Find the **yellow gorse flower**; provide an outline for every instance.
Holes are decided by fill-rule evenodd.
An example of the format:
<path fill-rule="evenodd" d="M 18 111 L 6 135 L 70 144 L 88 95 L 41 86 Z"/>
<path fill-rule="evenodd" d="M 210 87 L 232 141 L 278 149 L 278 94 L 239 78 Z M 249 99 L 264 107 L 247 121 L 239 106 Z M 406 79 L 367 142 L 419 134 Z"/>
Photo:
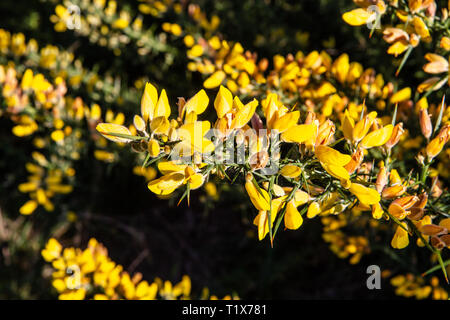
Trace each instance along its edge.
<path fill-rule="evenodd" d="M 315 150 L 315 154 L 322 166 L 329 174 L 335 178 L 340 180 L 344 187 L 348 187 L 350 180 L 350 176 L 348 172 L 344 167 L 346 165 L 351 161 L 351 156 L 343 154 L 336 150 L 326 146 L 318 146 Z"/>
<path fill-rule="evenodd" d="M 204 178 L 201 174 L 196 172 L 196 168 L 191 166 L 185 165 L 177 164 L 173 162 L 160 162 L 158 165 L 158 169 L 164 174 L 162 177 L 149 182 L 148 187 L 151 191 L 158 195 L 168 195 L 174 192 L 178 188 L 182 185 L 189 183 L 189 188 L 193 190 L 198 188 L 202 186 L 204 182 Z"/>

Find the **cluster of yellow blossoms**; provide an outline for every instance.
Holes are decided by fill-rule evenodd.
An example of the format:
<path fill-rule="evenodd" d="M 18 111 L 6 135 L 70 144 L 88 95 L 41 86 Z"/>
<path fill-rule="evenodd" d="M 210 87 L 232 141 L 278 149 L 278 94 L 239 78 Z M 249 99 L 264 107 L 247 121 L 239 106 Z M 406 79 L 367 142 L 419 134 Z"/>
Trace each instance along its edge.
<path fill-rule="evenodd" d="M 444 125 L 427 146 L 422 161 L 423 167 L 421 180 L 402 180 L 395 169 L 382 161 L 378 169 L 363 160 L 371 151 L 377 148 L 389 163 L 391 150 L 399 141 L 403 133 L 402 123 L 384 123 L 375 112 L 367 112 L 364 107 L 359 121 L 355 122 L 345 110 L 341 125 L 341 130 L 337 135 L 335 122 L 325 118 L 321 125 L 314 112 L 308 112 L 300 125 L 300 111 L 284 106 L 276 93 L 271 93 L 261 101 L 260 113 L 257 107 L 259 103 L 256 99 L 244 104 L 227 89 L 221 85 L 214 101 L 217 120 L 213 126 L 214 138 L 208 139 L 212 123 L 197 119 L 207 108 L 210 100 L 203 89 L 189 100 L 180 99 L 178 103 L 178 117 L 170 119 L 171 109 L 164 88 L 159 94 L 154 86 L 148 82 L 143 95 L 140 115 L 135 115 L 133 122 L 137 134 L 133 134 L 127 127 L 109 123 L 100 123 L 96 129 L 105 137 L 115 142 L 130 143 L 133 149 L 147 154 L 144 165 L 158 161 L 158 169 L 164 176 L 150 182 L 148 186 L 151 191 L 160 196 L 170 195 L 178 188 L 185 186 L 184 196 L 189 197 L 190 191 L 198 188 L 213 174 L 235 181 L 240 176 L 251 201 L 259 213 L 254 220 L 261 241 L 268 233 L 272 242 L 282 220 L 286 229 L 298 229 L 303 223 L 302 215 L 312 218 L 320 214 L 338 214 L 356 206 L 360 210 L 371 211 L 375 219 L 385 218 L 393 220 L 398 226 L 392 242 L 394 248 L 403 248 L 409 244 L 409 233 L 416 232 L 422 241 L 429 235 L 433 251 L 449 246 L 447 235 L 449 219 L 442 219 L 439 226 L 431 223 L 431 215 L 424 216 L 428 198 L 424 185 L 430 163 L 440 152 L 449 139 L 450 125 Z M 233 162 L 235 154 L 234 146 L 245 148 L 241 161 Z M 276 170 L 267 174 L 263 171 L 274 165 Z M 231 143 L 232 148 L 224 150 L 223 145 Z M 279 140 L 273 142 L 272 137 L 279 134 Z M 351 154 L 340 152 L 336 147 L 342 150 L 349 150 Z M 260 114 L 264 117 L 266 123 L 264 127 Z M 273 151 L 280 144 L 282 150 Z"/>
<path fill-rule="evenodd" d="M 125 7 L 121 8 L 116 0 L 94 0 L 84 1 L 78 0 L 76 1 L 63 1 L 55 6 L 55 14 L 50 17 L 51 22 L 55 23 L 54 27 L 57 32 L 64 32 L 71 28 L 77 35 L 88 37 L 89 41 L 111 49 L 115 55 L 121 55 L 126 47 L 128 51 L 131 43 L 135 45 L 139 56 L 143 56 L 163 52 L 174 52 L 174 48 L 167 38 L 167 34 L 179 37 L 185 33 L 178 23 L 162 22 L 160 26 L 163 32 L 157 33 L 151 29 L 143 29 L 143 18 L 148 15 L 160 19 L 172 11 L 179 16 L 187 15 L 192 20 L 194 24 L 207 32 L 211 32 L 216 29 L 220 21 L 218 17 L 214 16 L 209 20 L 197 4 L 189 4 L 185 1 L 175 1 L 171 0 L 159 1 L 149 1 L 139 4 L 138 9 L 141 14 L 135 15 Z"/>
<path fill-rule="evenodd" d="M 30 198 L 19 210 L 20 213 L 24 215 L 28 215 L 34 212 L 39 205 L 43 207 L 47 211 L 54 211 L 54 205 L 51 200 L 57 194 L 69 194 L 73 189 L 72 185 L 64 182 L 64 180 L 71 182 L 72 178 L 75 174 L 75 170 L 69 167 L 64 171 L 59 168 L 51 167 L 49 161 L 39 152 L 35 151 L 31 155 L 34 161 L 26 163 L 26 169 L 30 175 L 28 177 L 28 181 L 20 184 L 18 188 L 20 192 L 29 194 Z"/>
<path fill-rule="evenodd" d="M 272 64 L 273 68 L 269 70 L 269 61 L 265 58 L 258 60 L 257 55 L 245 50 L 240 43 L 234 43 L 222 40 L 216 35 L 207 40 L 201 37 L 196 40 L 189 34 L 183 39 L 188 48 L 187 55 L 192 60 L 188 65 L 188 70 L 197 71 L 207 76 L 203 86 L 209 89 L 217 87 L 222 84 L 235 94 L 254 96 L 264 95 L 267 90 L 279 93 L 285 102 L 304 102 L 304 110 L 320 112 L 325 117 L 333 116 L 342 111 L 347 104 L 352 113 L 361 112 L 361 106 L 352 102 L 352 97 L 372 100 L 379 110 L 383 110 L 390 104 L 402 103 L 408 101 L 411 96 L 410 88 L 394 93 L 394 87 L 392 83 L 386 83 L 381 74 L 377 74 L 372 68 L 364 69 L 360 63 L 350 61 L 348 54 L 343 54 L 333 61 L 330 55 L 324 51 L 320 52 L 316 51 L 306 54 L 300 51 L 294 55 L 290 54 L 285 57 L 280 55 L 273 56 Z"/>
<path fill-rule="evenodd" d="M 75 172 L 73 168 L 73 162 L 79 160 L 86 148 L 85 140 L 89 139 L 96 147 L 94 155 L 97 159 L 110 162 L 115 160 L 115 156 L 110 149 L 106 151 L 107 143 L 106 139 L 99 137 L 92 132 L 98 122 L 102 121 L 102 111 L 99 105 L 93 104 L 89 109 L 80 98 L 73 98 L 66 95 L 67 90 L 65 82 L 61 77 L 57 77 L 53 84 L 41 74 L 34 74 L 31 69 L 27 69 L 19 76 L 14 66 L 0 66 L 0 81 L 1 95 L 5 102 L 6 108 L 1 110 L 0 116 L 9 118 L 14 124 L 11 131 L 15 136 L 23 138 L 33 137 L 33 145 L 39 151 L 34 151 L 31 155 L 35 162 L 26 164 L 26 168 L 30 175 L 27 182 L 19 184 L 18 189 L 23 193 L 28 193 L 31 199 L 22 206 L 19 211 L 23 214 L 31 214 L 40 204 L 48 211 L 53 211 L 54 205 L 48 200 L 56 194 L 66 194 L 72 192 Z M 123 113 L 114 114 L 110 109 L 104 115 L 104 119 L 115 123 L 122 124 L 125 118 Z M 53 151 L 48 158 L 43 154 L 50 146 Z"/>
<path fill-rule="evenodd" d="M 12 33 L 0 28 L 0 63 L 4 65 L 13 66 L 13 63 L 18 65 L 16 67 L 20 73 L 26 71 L 21 69 L 24 66 L 41 75 L 34 80 L 36 83 L 44 73 L 47 79 L 40 79 L 59 84 L 64 80 L 72 91 L 84 90 L 90 93 L 90 98 L 94 101 L 98 102 L 103 101 L 119 103 L 130 100 L 135 96 L 132 90 L 122 90 L 118 85 L 121 81 L 119 77 L 108 74 L 102 78 L 95 72 L 84 68 L 80 60 L 75 58 L 72 52 L 62 50 L 53 45 L 47 45 L 40 48 L 38 43 L 34 38 L 28 39 L 21 33 Z M 50 74 L 51 78 L 48 78 L 47 74 Z"/>
<path fill-rule="evenodd" d="M 390 281 L 393 287 L 395 287 L 395 293 L 400 296 L 406 297 L 407 298 L 414 297 L 417 299 L 425 299 L 430 297 L 434 300 L 448 300 L 449 296 L 447 291 L 439 285 L 439 279 L 436 277 L 432 277 L 429 284 L 427 284 L 424 278 L 410 274 L 394 276 Z"/>
<path fill-rule="evenodd" d="M 371 219 L 360 210 L 353 209 L 348 215 L 335 215 L 331 213 L 326 214 L 322 214 L 323 234 L 322 236 L 325 242 L 329 243 L 331 251 L 335 253 L 340 258 L 344 259 L 349 258 L 349 264 L 358 264 L 363 256 L 370 253 L 371 249 L 369 239 L 362 234 L 349 234 L 343 231 L 344 228 L 354 224 L 355 229 L 359 230 L 367 230 L 367 227 L 381 229 L 383 226 L 377 220 Z"/>
<path fill-rule="evenodd" d="M 413 50 L 422 43 L 426 43 L 426 51 L 431 47 L 433 51 L 426 54 L 425 58 L 429 62 L 422 67 L 425 72 L 436 76 L 428 79 L 418 86 L 417 91 L 428 94 L 441 88 L 448 82 L 449 61 L 446 57 L 450 50 L 450 35 L 449 28 L 450 20 L 449 16 L 450 2 L 445 6 L 439 7 L 435 0 L 410 0 L 406 1 L 392 0 L 377 0 L 371 1 L 353 0 L 360 8 L 352 10 L 343 14 L 344 21 L 353 26 L 371 25 L 372 31 L 381 29 L 384 40 L 390 45 L 386 53 L 396 56 L 404 54 L 403 59 L 396 74 L 398 74 Z M 382 23 L 385 17 L 390 22 Z"/>
<path fill-rule="evenodd" d="M 142 274 L 136 273 L 132 276 L 120 265 L 111 260 L 105 247 L 94 238 L 90 239 L 85 250 L 72 247 L 63 248 L 61 244 L 55 239 L 51 237 L 42 251 L 43 258 L 50 263 L 53 269 L 52 276 L 52 284 L 58 293 L 61 300 L 83 300 L 87 299 L 102 300 L 116 300 L 120 299 L 131 300 L 184 300 L 191 299 L 191 279 L 185 275 L 179 283 L 174 285 L 169 281 L 163 281 L 157 277 L 151 284 L 142 278 Z M 209 296 L 209 290 L 205 288 L 200 299 L 218 300 L 214 295 Z M 236 299 L 237 296 L 226 295 L 223 299 Z"/>

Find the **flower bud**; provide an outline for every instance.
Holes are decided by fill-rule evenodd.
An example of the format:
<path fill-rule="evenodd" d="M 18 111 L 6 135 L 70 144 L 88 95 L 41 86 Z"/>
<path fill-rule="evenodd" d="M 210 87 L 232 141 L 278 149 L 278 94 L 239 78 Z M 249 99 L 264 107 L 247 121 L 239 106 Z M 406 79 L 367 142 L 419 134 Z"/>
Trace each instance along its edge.
<path fill-rule="evenodd" d="M 426 154 L 429 160 L 430 160 L 437 156 L 442 150 L 445 144 L 445 139 L 440 137 L 441 136 L 437 136 L 437 137 L 430 141 L 426 148 Z"/>
<path fill-rule="evenodd" d="M 376 185 L 375 183 L 376 189 L 380 194 L 382 192 L 384 188 L 388 181 L 388 173 L 386 167 L 382 166 L 384 167 L 381 167 L 377 176 Z"/>
<path fill-rule="evenodd" d="M 331 120 L 327 120 L 319 126 L 318 135 L 316 139 L 315 146 L 321 145 L 325 145 L 329 144 L 334 135 L 336 129 L 334 124 Z"/>
<path fill-rule="evenodd" d="M 404 124 L 400 122 L 395 126 L 392 134 L 391 137 L 385 145 L 388 149 L 390 149 L 396 145 L 399 141 L 404 132 L 403 125 Z"/>
<path fill-rule="evenodd" d="M 422 109 L 419 111 L 420 125 L 422 133 L 426 139 L 429 139 L 431 137 L 432 131 L 432 125 L 430 116 L 427 109 Z"/>
<path fill-rule="evenodd" d="M 165 145 L 167 146 L 164 146 L 164 153 L 167 154 L 171 154 L 169 153 L 173 150 L 172 149 L 169 145 Z"/>
<path fill-rule="evenodd" d="M 316 114 L 314 112 L 310 111 L 308 111 L 304 124 L 313 124 L 313 123 L 316 118 Z"/>
<path fill-rule="evenodd" d="M 146 124 L 143 118 L 138 115 L 135 115 L 133 121 L 133 123 L 137 131 L 142 132 L 146 131 L 145 130 Z"/>
<path fill-rule="evenodd" d="M 356 123 L 353 129 L 353 137 L 354 141 L 358 142 L 366 136 L 371 126 L 377 115 L 377 113 L 375 112 L 371 112 L 363 118 L 363 119 Z"/>
<path fill-rule="evenodd" d="M 269 63 L 267 59 L 265 58 L 264 58 L 259 61 L 258 66 L 259 70 L 263 72 L 266 70 L 267 70 Z"/>
<path fill-rule="evenodd" d="M 431 185 L 433 186 L 431 190 L 431 197 L 436 198 L 440 197 L 441 196 L 443 192 L 442 188 L 442 184 L 441 181 L 438 180 L 438 176 L 432 178 L 432 182 Z"/>
<path fill-rule="evenodd" d="M 364 158 L 364 152 L 362 148 L 360 148 L 354 152 L 350 161 L 344 167 L 348 172 L 350 174 L 354 173 L 356 169 L 360 166 Z"/>

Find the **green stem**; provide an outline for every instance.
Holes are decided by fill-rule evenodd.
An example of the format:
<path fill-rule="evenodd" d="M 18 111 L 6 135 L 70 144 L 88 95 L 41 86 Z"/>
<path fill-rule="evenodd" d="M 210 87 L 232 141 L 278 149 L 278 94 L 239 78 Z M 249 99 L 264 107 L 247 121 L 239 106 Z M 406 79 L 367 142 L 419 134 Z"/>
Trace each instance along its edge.
<path fill-rule="evenodd" d="M 420 179 L 421 183 L 424 185 L 425 185 L 426 179 L 428 175 L 428 171 L 430 164 L 431 163 L 426 163 L 422 168 Z"/>

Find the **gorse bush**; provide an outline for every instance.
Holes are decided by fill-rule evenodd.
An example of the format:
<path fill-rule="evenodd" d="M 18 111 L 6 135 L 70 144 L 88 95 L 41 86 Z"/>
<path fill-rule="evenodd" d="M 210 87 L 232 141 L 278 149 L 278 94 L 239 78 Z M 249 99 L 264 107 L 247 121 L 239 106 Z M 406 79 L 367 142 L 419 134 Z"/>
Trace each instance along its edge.
<path fill-rule="evenodd" d="M 161 224 L 198 265 L 198 252 L 173 230 L 189 228 L 208 235 L 205 225 L 166 220 L 163 213 L 183 209 L 178 215 L 189 215 L 191 209 L 202 220 L 212 211 L 210 223 L 221 225 L 216 214 L 222 203 L 236 203 L 244 230 L 239 229 L 252 251 L 260 241 L 270 251 L 278 250 L 289 239 L 320 223 L 320 238 L 338 258 L 345 259 L 353 266 L 364 261 L 383 266 L 382 277 L 392 285 L 390 290 L 400 297 L 448 299 L 450 224 L 449 166 L 450 110 L 448 106 L 450 34 L 449 1 L 321 1 L 294 5 L 289 1 L 270 1 L 256 5 L 252 1 L 211 3 L 202 1 L 63 1 L 41 0 L 41 9 L 29 15 L 30 25 L 19 30 L 0 28 L 0 116 L 4 154 L 0 167 L 6 178 L 0 188 L 9 195 L 0 201 L 5 229 L 0 235 L 10 253 L 19 249 L 51 264 L 51 268 L 40 259 L 29 260 L 43 271 L 34 277 L 47 285 L 45 295 L 18 283 L 4 285 L 11 296 L 32 297 L 57 296 L 61 299 L 217 299 L 205 288 L 201 294 L 191 294 L 191 279 L 174 263 L 169 277 L 183 280 L 175 285 L 158 277 L 151 283 L 145 281 L 150 275 L 135 273 L 112 261 L 106 248 L 92 237 L 111 244 L 129 234 L 145 251 L 121 258 L 131 262 L 132 270 L 156 252 L 147 242 L 163 241 L 157 234 L 150 240 L 139 234 L 147 234 L 140 212 L 145 212 L 156 231 Z M 311 44 L 309 26 L 293 26 L 288 17 L 307 8 L 316 12 L 334 12 L 338 25 L 321 44 Z M 246 20 L 232 32 L 233 10 L 251 10 L 252 6 L 262 17 L 264 32 Z M 240 280 L 217 276 L 221 295 L 227 299 L 255 295 L 235 289 Z M 311 242 L 302 244 L 308 257 L 322 255 Z M 40 244 L 36 246 L 18 245 L 16 234 Z M 95 220 L 116 226 L 111 231 L 91 223 Z M 40 32 L 32 21 L 35 13 L 46 30 Z M 303 254 L 288 246 L 284 252 L 289 257 Z M 231 236 L 219 228 L 215 235 L 228 241 Z M 21 260 L 8 258 L 5 266 L 12 268 Z M 272 16 L 271 9 L 286 17 L 286 22 Z M 257 35 L 251 42 L 245 34 L 247 28 Z M 122 220 L 114 213 L 121 210 L 128 215 Z M 252 272 L 242 265 L 243 274 Z M 160 251 L 155 259 L 165 259 Z M 71 243 L 64 250 L 60 243 Z M 87 250 L 78 249 L 87 242 Z M 340 270 L 332 270 L 338 278 Z"/>

